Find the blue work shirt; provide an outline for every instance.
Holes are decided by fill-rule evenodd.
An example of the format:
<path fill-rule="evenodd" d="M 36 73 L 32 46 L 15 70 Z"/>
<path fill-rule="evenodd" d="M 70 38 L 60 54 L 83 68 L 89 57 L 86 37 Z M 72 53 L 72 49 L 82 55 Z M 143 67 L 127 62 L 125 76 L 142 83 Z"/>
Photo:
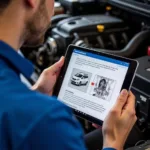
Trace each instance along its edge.
<path fill-rule="evenodd" d="M 31 63 L 27 60 L 19 55 L 16 51 L 4 42 L 0 41 L 0 150 L 86 150 L 84 143 L 83 137 L 83 133 L 80 125 L 73 115 L 71 109 L 66 106 L 59 101 L 54 98 L 47 96 L 35 91 L 33 91 L 26 87 L 20 80 L 20 74 L 23 74 L 26 78 L 30 78 L 33 72 L 33 67 Z"/>
<path fill-rule="evenodd" d="M 76 119 L 73 116 L 72 110 L 54 98 L 32 91 L 28 88 L 21 82 L 19 77 L 21 72 L 26 78 L 30 78 L 31 74 L 33 73 L 33 69 L 32 65 L 29 61 L 22 57 L 13 49 L 8 45 L 1 41 L 0 42 L 0 150 L 86 150 L 84 143 L 83 137 L 83 133 L 80 125 Z"/>

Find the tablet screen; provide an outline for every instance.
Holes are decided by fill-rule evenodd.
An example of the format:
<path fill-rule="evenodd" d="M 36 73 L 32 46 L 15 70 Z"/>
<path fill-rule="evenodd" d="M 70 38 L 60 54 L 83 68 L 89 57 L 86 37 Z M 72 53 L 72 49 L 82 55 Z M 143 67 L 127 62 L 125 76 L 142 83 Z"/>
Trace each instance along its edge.
<path fill-rule="evenodd" d="M 129 67 L 130 63 L 118 60 L 104 56 L 99 55 L 88 52 L 86 52 L 76 49 L 74 49 L 63 81 L 58 95 L 58 99 L 65 103 L 65 104 L 79 112 L 85 114 L 83 115 L 88 115 L 100 120 L 104 121 L 105 118 L 108 113 L 115 103 L 120 92 L 125 78 Z"/>

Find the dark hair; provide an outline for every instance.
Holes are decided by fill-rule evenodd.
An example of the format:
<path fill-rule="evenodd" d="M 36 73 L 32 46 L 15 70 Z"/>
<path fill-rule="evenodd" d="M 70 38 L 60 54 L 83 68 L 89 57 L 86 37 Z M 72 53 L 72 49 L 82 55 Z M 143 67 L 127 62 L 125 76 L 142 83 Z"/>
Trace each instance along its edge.
<path fill-rule="evenodd" d="M 107 83 L 105 79 L 101 79 L 98 86 L 99 88 L 101 84 L 103 81 L 106 86 L 106 82 Z"/>
<path fill-rule="evenodd" d="M 0 0 L 0 13 L 2 13 L 8 6 L 12 0 Z"/>

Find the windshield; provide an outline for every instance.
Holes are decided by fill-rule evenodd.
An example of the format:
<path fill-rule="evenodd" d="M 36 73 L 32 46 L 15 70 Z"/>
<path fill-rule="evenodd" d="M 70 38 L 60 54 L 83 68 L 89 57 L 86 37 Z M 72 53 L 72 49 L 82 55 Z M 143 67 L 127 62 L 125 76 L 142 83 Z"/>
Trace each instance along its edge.
<path fill-rule="evenodd" d="M 80 74 L 77 74 L 74 76 L 79 77 L 80 77 L 80 78 L 84 75 Z"/>

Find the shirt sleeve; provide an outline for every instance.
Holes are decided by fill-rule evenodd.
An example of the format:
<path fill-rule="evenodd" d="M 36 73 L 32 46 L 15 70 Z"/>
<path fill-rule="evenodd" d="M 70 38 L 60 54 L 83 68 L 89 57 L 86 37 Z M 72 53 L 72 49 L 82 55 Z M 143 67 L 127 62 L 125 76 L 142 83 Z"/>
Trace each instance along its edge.
<path fill-rule="evenodd" d="M 81 126 L 73 115 L 71 110 L 68 107 L 60 105 L 55 106 L 48 112 L 46 112 L 44 116 L 39 120 L 28 134 L 25 141 L 20 145 L 19 149 L 24 150 L 34 150 L 32 149 L 41 150 L 86 150 L 86 148 L 84 142 L 83 134 Z"/>

